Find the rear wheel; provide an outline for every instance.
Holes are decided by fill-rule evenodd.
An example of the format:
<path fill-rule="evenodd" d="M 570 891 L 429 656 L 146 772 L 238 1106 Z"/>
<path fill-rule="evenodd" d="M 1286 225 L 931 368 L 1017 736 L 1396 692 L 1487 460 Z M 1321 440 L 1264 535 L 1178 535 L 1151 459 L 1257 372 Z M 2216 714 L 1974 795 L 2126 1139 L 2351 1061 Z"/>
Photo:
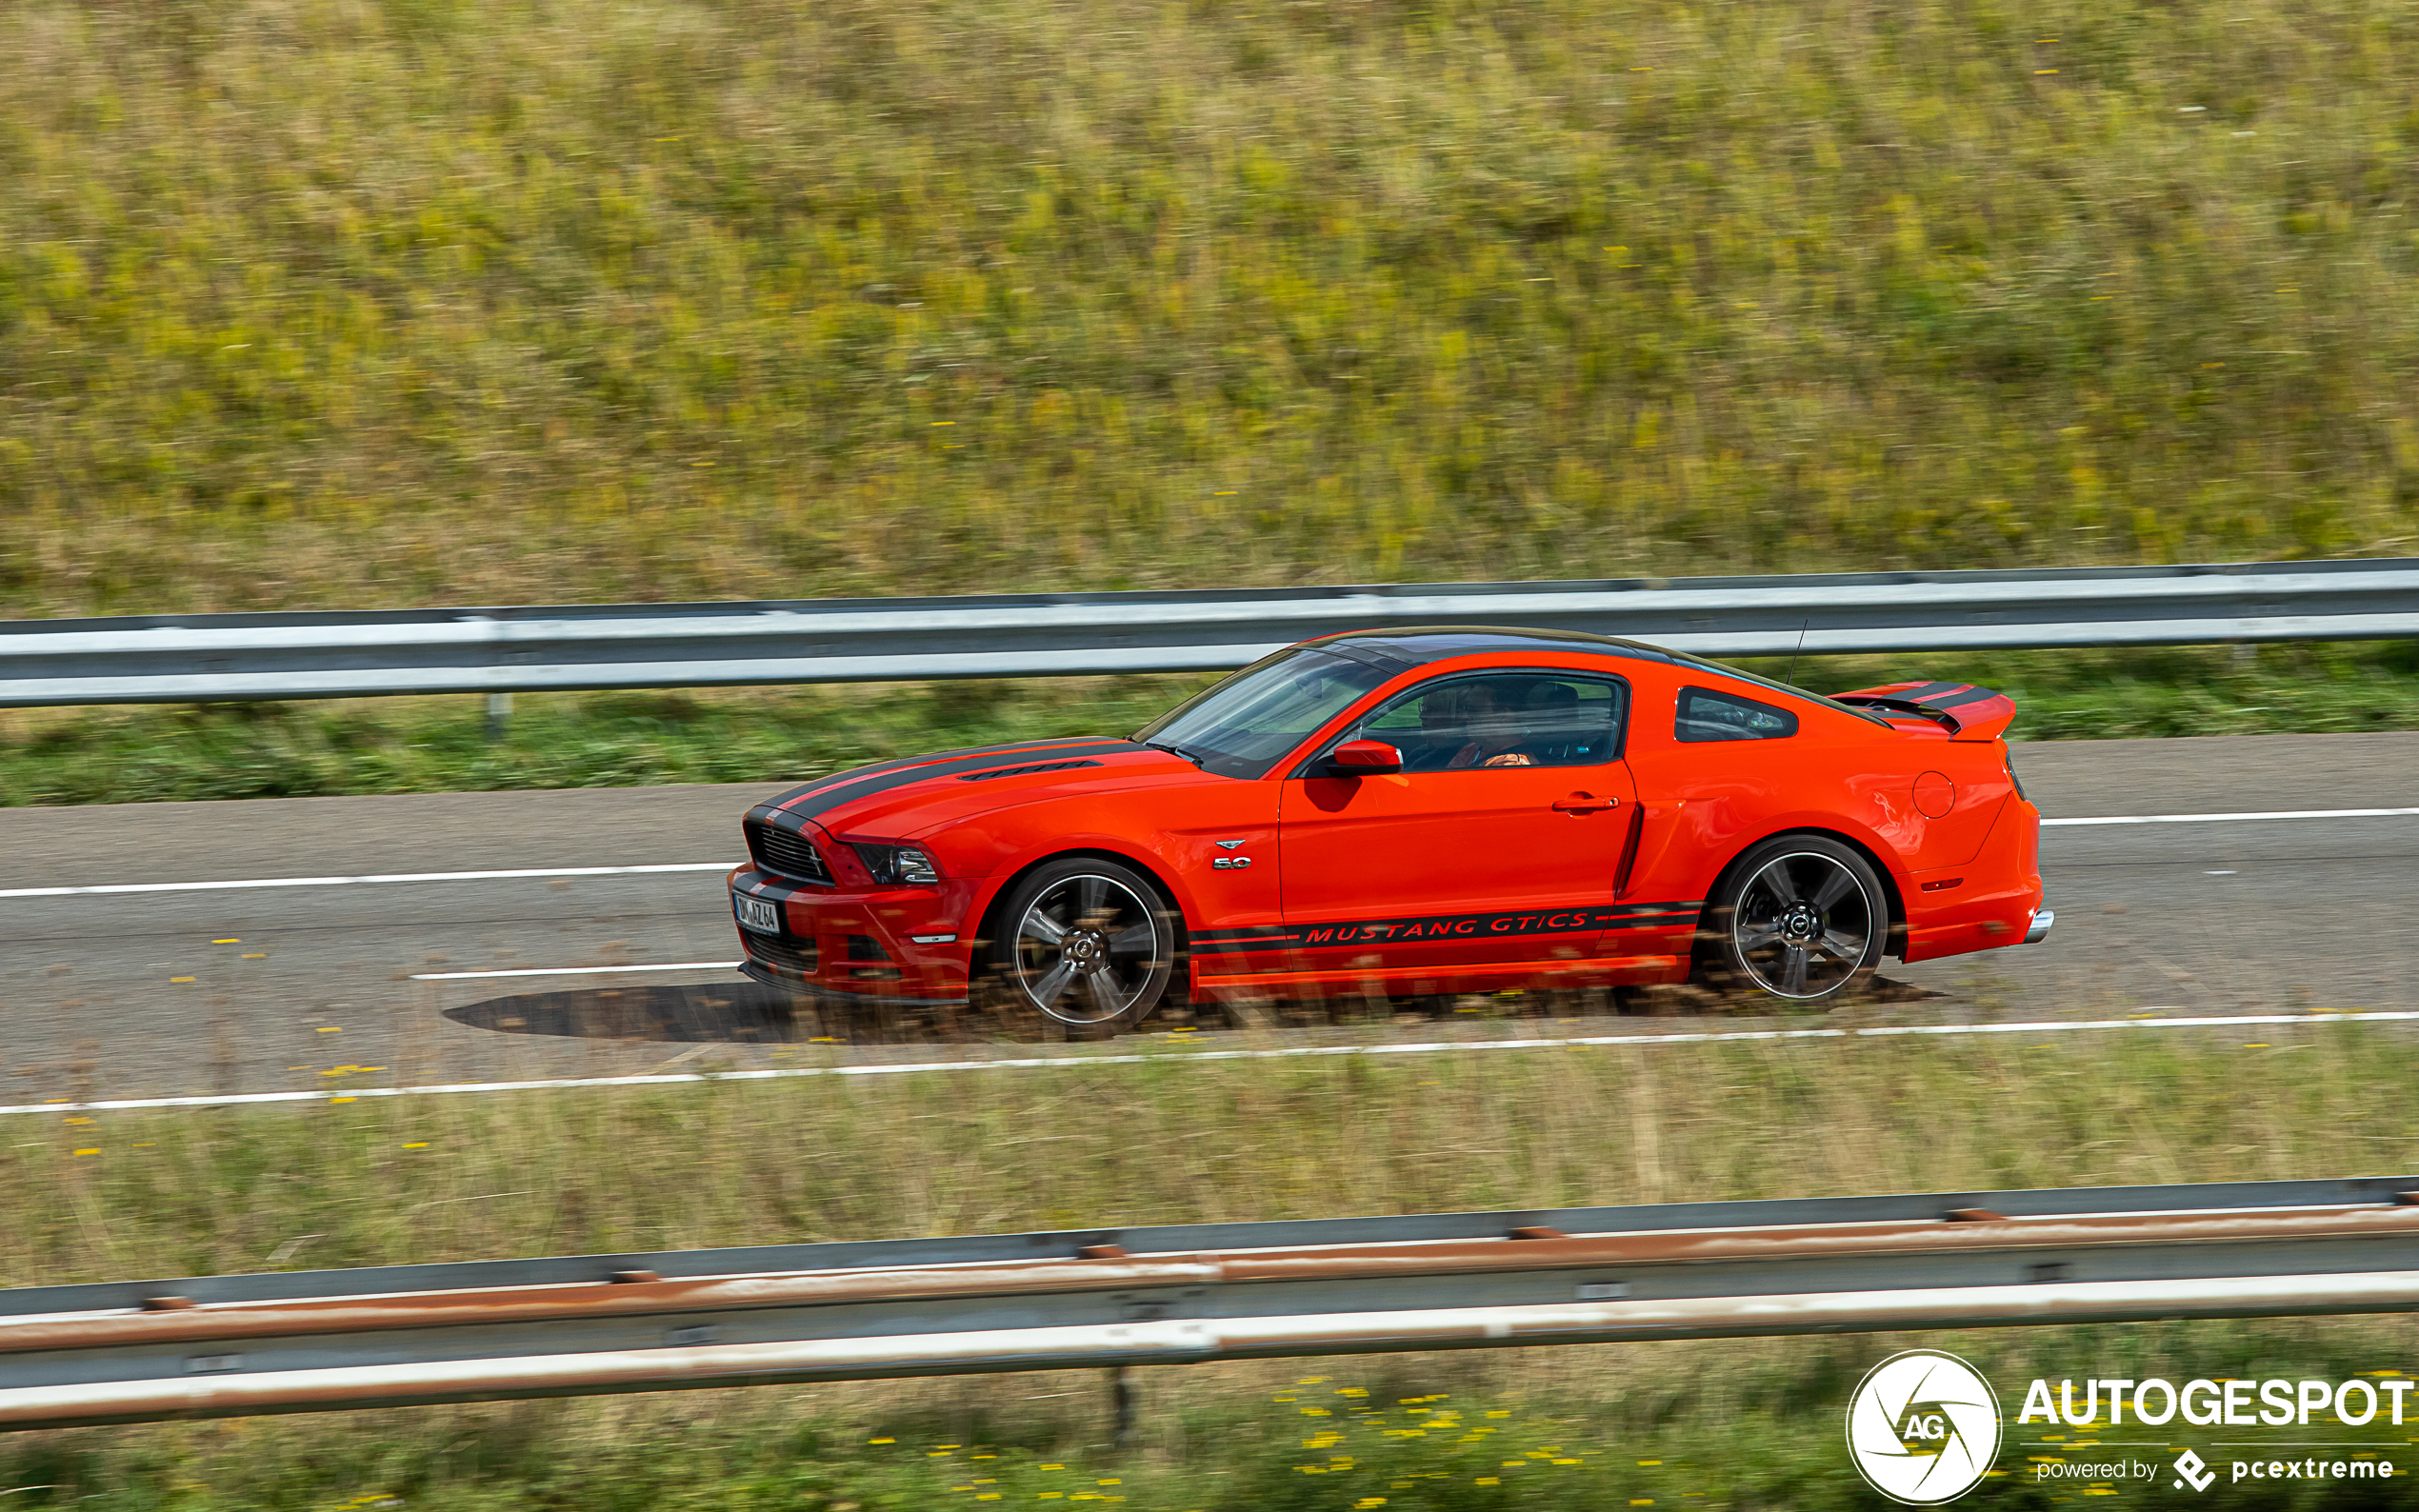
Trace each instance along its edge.
<path fill-rule="evenodd" d="M 1727 985 L 1754 989 L 1801 1006 L 1831 1002 L 1873 974 L 1885 950 L 1889 925 L 1888 903 L 1880 879 L 1865 857 L 1848 846 L 1818 835 L 1780 836 L 1753 847 L 1730 869 L 1708 910 L 1714 974 Z"/>
<path fill-rule="evenodd" d="M 1012 890 L 999 913 L 999 930 L 991 948 L 994 977 L 1011 1000 L 1070 1025 L 1090 1026 L 1137 1023 L 1157 1005 L 1172 976 L 1175 921 L 1152 884 L 1133 868 L 1103 859 L 1084 857 L 1049 862 L 1027 876 Z"/>

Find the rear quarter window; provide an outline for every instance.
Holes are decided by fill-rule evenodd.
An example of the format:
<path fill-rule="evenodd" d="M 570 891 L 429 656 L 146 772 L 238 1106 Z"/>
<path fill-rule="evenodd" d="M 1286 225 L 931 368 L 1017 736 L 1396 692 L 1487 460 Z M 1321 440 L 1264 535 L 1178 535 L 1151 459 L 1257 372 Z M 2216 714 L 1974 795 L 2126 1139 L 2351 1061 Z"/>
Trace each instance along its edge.
<path fill-rule="evenodd" d="M 1798 728 L 1797 715 L 1786 709 L 1708 687 L 1683 687 L 1678 695 L 1675 736 L 1681 744 L 1781 739 L 1794 735 Z"/>

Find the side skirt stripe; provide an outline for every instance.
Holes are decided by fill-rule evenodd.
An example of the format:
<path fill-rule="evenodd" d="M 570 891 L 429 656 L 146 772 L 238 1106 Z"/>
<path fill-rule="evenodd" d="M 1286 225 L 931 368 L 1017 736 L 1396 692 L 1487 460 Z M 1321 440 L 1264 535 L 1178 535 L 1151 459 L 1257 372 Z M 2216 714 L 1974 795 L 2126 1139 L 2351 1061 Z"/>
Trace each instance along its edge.
<path fill-rule="evenodd" d="M 1692 925 L 1701 911 L 1703 900 L 1609 906 L 1264 926 L 1193 931 L 1190 939 L 1195 951 L 1220 954 L 1291 947 L 1314 949 L 1378 943 L 1512 938 L 1613 930 L 1666 929 Z"/>

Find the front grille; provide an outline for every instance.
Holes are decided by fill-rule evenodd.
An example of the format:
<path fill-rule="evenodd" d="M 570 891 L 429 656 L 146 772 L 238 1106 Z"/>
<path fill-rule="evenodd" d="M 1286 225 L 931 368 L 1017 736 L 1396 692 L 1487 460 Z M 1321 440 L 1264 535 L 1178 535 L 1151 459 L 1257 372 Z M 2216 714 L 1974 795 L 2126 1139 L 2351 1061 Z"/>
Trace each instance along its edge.
<path fill-rule="evenodd" d="M 801 940 L 776 939 L 742 930 L 747 952 L 750 958 L 800 975 L 811 975 L 818 969 L 819 957 L 815 941 L 810 938 Z"/>
<path fill-rule="evenodd" d="M 797 880 L 830 885 L 833 879 L 828 865 L 814 846 L 800 833 L 751 821 L 744 826 L 751 861 L 756 870 Z"/>

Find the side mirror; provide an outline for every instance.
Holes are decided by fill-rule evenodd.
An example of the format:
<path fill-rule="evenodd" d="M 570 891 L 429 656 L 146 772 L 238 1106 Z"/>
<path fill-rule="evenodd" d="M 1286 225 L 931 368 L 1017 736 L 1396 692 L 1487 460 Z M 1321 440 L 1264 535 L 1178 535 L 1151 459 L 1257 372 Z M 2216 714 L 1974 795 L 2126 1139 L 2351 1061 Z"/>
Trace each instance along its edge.
<path fill-rule="evenodd" d="M 1403 764 L 1402 754 L 1396 746 L 1378 740 L 1360 739 L 1343 743 L 1329 754 L 1328 766 L 1331 775 L 1351 777 L 1400 773 Z"/>

